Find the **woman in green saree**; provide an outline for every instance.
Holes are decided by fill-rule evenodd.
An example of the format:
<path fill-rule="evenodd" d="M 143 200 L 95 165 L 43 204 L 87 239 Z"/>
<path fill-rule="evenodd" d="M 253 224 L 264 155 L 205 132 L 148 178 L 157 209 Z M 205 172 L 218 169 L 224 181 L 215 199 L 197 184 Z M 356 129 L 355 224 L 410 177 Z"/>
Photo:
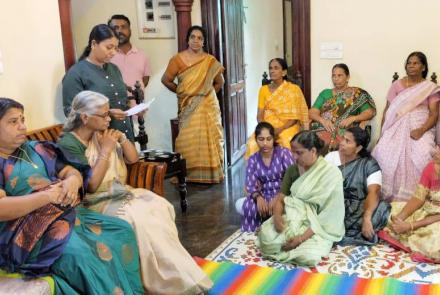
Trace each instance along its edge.
<path fill-rule="evenodd" d="M 257 243 L 261 250 L 263 256 L 283 262 L 290 262 L 299 265 L 311 266 L 315 265 L 330 252 L 334 242 L 340 241 L 344 235 L 344 206 L 343 181 L 341 173 L 337 167 L 325 161 L 319 154 L 324 144 L 313 131 L 303 131 L 294 136 L 291 142 L 292 151 L 297 164 L 290 167 L 285 174 L 295 179 L 290 189 L 290 196 L 279 195 L 274 207 L 273 217 L 264 222 L 258 235 Z"/>
<path fill-rule="evenodd" d="M 364 90 L 358 87 L 352 87 L 348 85 L 350 74 L 348 66 L 344 63 L 333 65 L 332 72 L 332 81 L 335 87 L 331 89 L 326 89 L 321 92 L 309 111 L 309 116 L 312 121 L 311 130 L 315 130 L 319 136 L 326 144 L 330 150 L 336 150 L 341 139 L 345 129 L 354 126 L 366 127 L 367 122 L 375 116 L 376 110 L 375 104 L 371 96 Z"/>
<path fill-rule="evenodd" d="M 47 142 L 27 141 L 22 104 L 10 99 L 0 98 L 0 261 L 0 268 L 8 272 L 16 272 L 28 277 L 52 276 L 55 282 L 55 294 L 143 294 L 143 289 L 140 281 L 139 264 L 139 257 L 133 232 L 128 223 L 116 218 L 108 217 L 80 207 L 75 207 L 80 201 L 77 193 L 82 187 L 82 178 L 79 172 L 67 165 L 67 161 L 55 145 Z"/>

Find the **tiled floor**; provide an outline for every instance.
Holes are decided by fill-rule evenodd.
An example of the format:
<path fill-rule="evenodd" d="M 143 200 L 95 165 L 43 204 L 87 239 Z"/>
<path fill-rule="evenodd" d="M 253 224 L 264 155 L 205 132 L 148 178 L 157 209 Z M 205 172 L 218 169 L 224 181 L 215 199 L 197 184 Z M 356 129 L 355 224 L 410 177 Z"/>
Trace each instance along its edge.
<path fill-rule="evenodd" d="M 181 241 L 190 254 L 194 256 L 204 257 L 217 247 L 218 245 L 239 228 L 240 222 L 240 218 L 235 209 L 235 200 L 243 196 L 245 172 L 244 161 L 240 159 L 232 168 L 228 169 L 226 179 L 222 184 L 212 185 L 188 184 L 188 209 L 186 214 L 181 213 L 179 201 L 180 201 L 179 195 L 175 187 L 167 179 L 165 182 L 165 197 L 174 205 L 176 213 L 176 223 Z"/>

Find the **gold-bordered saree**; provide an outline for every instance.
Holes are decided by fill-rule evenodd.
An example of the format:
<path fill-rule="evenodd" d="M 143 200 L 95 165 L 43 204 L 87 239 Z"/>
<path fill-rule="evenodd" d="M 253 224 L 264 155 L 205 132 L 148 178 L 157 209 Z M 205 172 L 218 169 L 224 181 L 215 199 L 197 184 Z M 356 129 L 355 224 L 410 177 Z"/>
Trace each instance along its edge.
<path fill-rule="evenodd" d="M 183 61 L 175 61 L 182 64 L 177 76 L 179 82 L 176 91 L 178 99 L 179 134 L 175 143 L 176 151 L 186 159 L 187 177 L 188 182 L 213 183 L 218 183 L 222 181 L 224 177 L 223 168 L 224 152 L 223 147 L 223 128 L 221 124 L 221 116 L 219 103 L 213 86 L 214 78 L 223 71 L 222 65 L 211 55 L 206 55 L 203 59 L 190 66 L 184 65 Z M 179 53 L 174 59 L 180 59 Z"/>

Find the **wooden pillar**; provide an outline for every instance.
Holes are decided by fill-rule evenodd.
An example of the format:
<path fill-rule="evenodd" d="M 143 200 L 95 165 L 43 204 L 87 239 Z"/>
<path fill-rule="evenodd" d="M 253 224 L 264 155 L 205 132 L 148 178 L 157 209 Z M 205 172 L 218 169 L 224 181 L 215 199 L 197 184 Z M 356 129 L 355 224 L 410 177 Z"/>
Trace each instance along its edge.
<path fill-rule="evenodd" d="M 63 46 L 65 67 L 66 72 L 75 62 L 75 52 L 73 42 L 73 38 L 71 22 L 71 0 L 58 0 L 61 28 Z"/>
<path fill-rule="evenodd" d="M 193 0 L 173 0 L 173 2 L 177 16 L 178 41 L 178 51 L 181 51 L 187 48 L 186 35 L 188 30 L 191 26 L 191 13 L 193 2 Z"/>

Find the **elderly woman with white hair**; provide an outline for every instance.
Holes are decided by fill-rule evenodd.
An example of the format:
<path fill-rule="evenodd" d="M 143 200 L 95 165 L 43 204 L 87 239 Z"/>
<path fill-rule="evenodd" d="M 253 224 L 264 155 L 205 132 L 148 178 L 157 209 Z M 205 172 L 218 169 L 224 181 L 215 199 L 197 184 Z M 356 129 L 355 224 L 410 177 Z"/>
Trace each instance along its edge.
<path fill-rule="evenodd" d="M 98 93 L 90 91 L 82 91 L 73 99 L 71 111 L 64 126 L 64 133 L 58 143 L 63 152 L 72 156 L 82 165 L 88 165 L 92 168 L 85 179 L 85 186 L 88 193 L 85 197 L 84 202 L 85 206 L 100 213 L 119 217 L 129 222 L 132 226 L 136 234 L 140 254 L 142 281 L 147 292 L 154 294 L 199 294 L 209 289 L 213 284 L 197 265 L 179 241 L 177 229 L 174 222 L 175 214 L 173 206 L 165 199 L 146 189 L 134 189 L 125 184 L 127 173 L 126 163 L 135 163 L 138 159 L 138 155 L 134 145 L 121 131 L 108 129 L 110 121 L 108 98 Z"/>

